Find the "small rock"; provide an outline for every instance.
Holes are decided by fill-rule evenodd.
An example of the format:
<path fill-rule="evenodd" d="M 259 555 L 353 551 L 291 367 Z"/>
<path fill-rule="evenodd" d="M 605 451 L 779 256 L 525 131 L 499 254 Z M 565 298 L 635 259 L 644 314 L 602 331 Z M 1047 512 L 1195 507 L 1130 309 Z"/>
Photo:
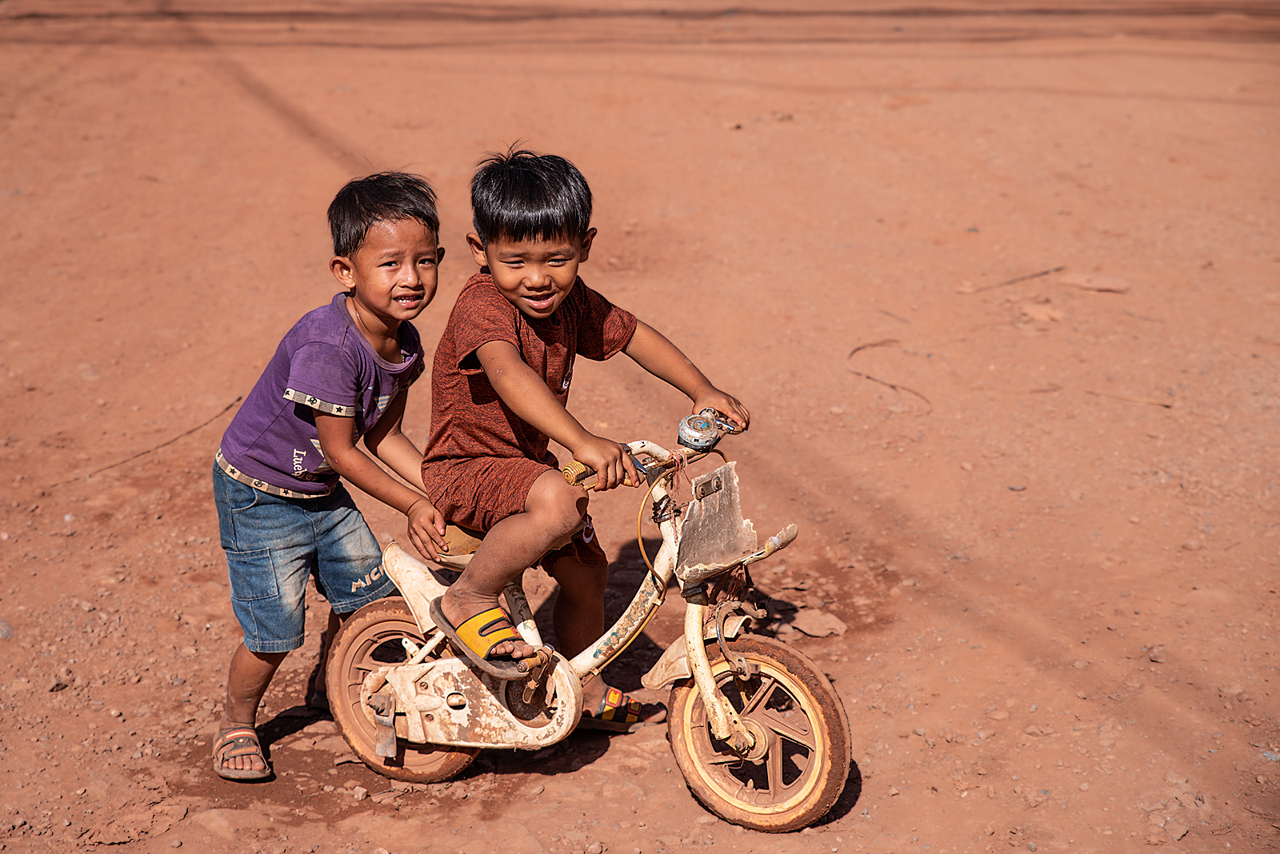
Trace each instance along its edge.
<path fill-rule="evenodd" d="M 1006 720 L 1010 717 L 1010 713 L 1006 710 L 993 710 L 986 715 L 991 719 L 996 720 Z"/>
<path fill-rule="evenodd" d="M 1164 663 L 1167 659 L 1167 654 L 1165 649 L 1162 645 L 1158 645 L 1149 650 L 1149 661 L 1156 663 Z"/>
<path fill-rule="evenodd" d="M 585 854 L 603 854 L 605 847 L 602 842 L 593 842 L 585 848 Z"/>
<path fill-rule="evenodd" d="M 0 639 L 5 639 L 13 637 L 13 630 L 11 625 L 7 621 L 0 619 Z"/>
<path fill-rule="evenodd" d="M 171 847 L 176 849 L 182 847 L 183 844 L 181 840 L 175 840 L 171 843 Z"/>
<path fill-rule="evenodd" d="M 826 612 L 809 609 L 797 613 L 791 624 L 797 630 L 808 636 L 818 638 L 827 637 L 832 635 L 841 636 L 847 631 L 847 625 L 837 617 Z"/>
<path fill-rule="evenodd" d="M 531 788 L 529 792 L 530 796 L 537 796 L 543 793 L 545 789 L 545 785 L 540 783 Z"/>
<path fill-rule="evenodd" d="M 368 790 L 361 786 L 356 786 L 352 791 L 353 796 L 356 801 L 363 801 L 368 795 Z"/>
<path fill-rule="evenodd" d="M 1175 821 L 1169 821 L 1164 826 L 1165 832 L 1175 841 L 1181 840 L 1190 830 L 1187 826 Z"/>

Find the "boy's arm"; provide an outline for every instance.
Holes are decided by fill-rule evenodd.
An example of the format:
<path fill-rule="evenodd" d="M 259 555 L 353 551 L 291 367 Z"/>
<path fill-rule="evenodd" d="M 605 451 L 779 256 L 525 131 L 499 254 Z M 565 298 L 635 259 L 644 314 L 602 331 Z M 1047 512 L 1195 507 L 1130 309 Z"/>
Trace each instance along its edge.
<path fill-rule="evenodd" d="M 636 329 L 624 352 L 647 371 L 685 393 L 693 402 L 693 412 L 699 412 L 706 408 L 712 408 L 727 416 L 745 430 L 749 425 L 750 416 L 748 411 L 736 398 L 714 387 L 705 376 L 678 348 L 662 335 L 642 321 L 637 321 Z"/>
<path fill-rule="evenodd" d="M 420 492 L 396 480 L 355 445 L 354 418 L 328 415 L 316 411 L 315 418 L 322 453 L 334 470 L 368 494 L 405 514 L 408 519 L 408 535 L 411 542 L 421 553 L 435 559 L 444 547 L 444 520 L 431 502 Z M 409 483 L 421 483 L 420 468 L 407 462 L 415 454 L 420 465 L 421 456 L 399 429 L 406 395 L 402 392 L 392 403 L 366 439 L 366 445 Z"/>
<path fill-rule="evenodd" d="M 606 490 L 622 484 L 625 477 L 638 486 L 640 480 L 630 456 L 621 444 L 590 433 L 560 403 L 540 375 L 524 362 L 515 346 L 505 341 L 490 341 L 477 348 L 476 354 L 490 383 L 503 402 L 516 416 L 569 450 L 576 460 L 596 471 L 598 478 L 597 489 Z"/>

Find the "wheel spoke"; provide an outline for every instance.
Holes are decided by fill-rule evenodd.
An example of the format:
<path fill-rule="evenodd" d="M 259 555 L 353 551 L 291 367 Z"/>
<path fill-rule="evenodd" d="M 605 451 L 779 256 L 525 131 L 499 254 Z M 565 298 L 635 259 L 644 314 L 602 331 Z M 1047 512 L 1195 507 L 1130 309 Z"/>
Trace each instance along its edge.
<path fill-rule="evenodd" d="M 811 751 L 817 750 L 817 744 L 814 732 L 803 712 L 797 712 L 803 720 L 804 726 L 797 726 L 797 722 L 790 720 L 775 710 L 767 709 L 753 716 L 753 719 L 762 724 L 780 736 L 794 742 Z"/>
<path fill-rule="evenodd" d="M 774 736 L 769 739 L 770 743 L 765 759 L 765 766 L 769 792 L 775 795 L 785 788 L 783 765 L 783 754 L 781 741 L 778 737 Z"/>
<path fill-rule="evenodd" d="M 756 708 L 763 704 L 769 697 L 777 684 L 776 679 L 760 674 L 760 684 L 756 691 L 748 698 L 744 690 L 746 683 L 737 682 L 740 694 L 743 698 L 743 707 L 739 713 L 742 717 L 750 716 Z"/>
<path fill-rule="evenodd" d="M 722 765 L 726 766 L 730 765 L 734 765 L 742 762 L 742 758 L 730 752 L 718 752 L 713 756 L 706 759 L 708 765 Z"/>

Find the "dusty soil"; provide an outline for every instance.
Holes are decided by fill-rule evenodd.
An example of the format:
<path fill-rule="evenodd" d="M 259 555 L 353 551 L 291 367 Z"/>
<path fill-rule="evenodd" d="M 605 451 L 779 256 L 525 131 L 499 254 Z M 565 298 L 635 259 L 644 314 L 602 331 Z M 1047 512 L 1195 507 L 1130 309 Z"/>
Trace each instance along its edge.
<path fill-rule="evenodd" d="M 683 851 L 714 843 L 745 852 L 1278 851 L 1280 755 L 1277 715 L 1280 244 L 1277 240 L 1280 9 L 1273 3 L 933 3 L 687 4 L 323 4 L 9 0 L 0 4 L 0 238 L 5 248 L 0 344 L 0 651 L 0 849 L 18 851 L 486 852 Z M 236 641 L 207 473 L 223 427 L 287 327 L 334 292 L 323 210 L 346 178 L 390 167 L 423 172 L 441 189 L 445 259 L 441 293 L 418 323 L 430 343 L 468 273 L 466 181 L 477 158 L 516 139 L 573 158 L 595 188 L 600 236 L 583 277 L 660 328 L 754 411 L 752 431 L 724 448 L 741 465 L 746 513 L 768 532 L 798 521 L 801 539 L 757 574 L 784 618 L 767 626 L 828 669 L 852 720 L 855 764 L 844 796 L 822 825 L 781 838 L 746 832 L 711 817 L 687 792 L 660 727 L 622 738 L 583 733 L 536 755 L 487 752 L 455 782 L 399 789 L 355 761 L 331 723 L 301 702 L 315 647 L 290 657 L 260 716 L 279 777 L 253 787 L 218 780 L 207 759 L 228 657 Z M 670 440 L 685 403 L 621 359 L 579 369 L 572 407 L 590 426 L 619 438 Z M 618 566 L 609 599 L 615 609 L 636 583 L 632 495 L 597 500 L 598 525 Z M 627 688 L 679 630 L 678 600 L 669 603 L 613 677 Z M 803 612 L 838 617 L 837 634 L 810 638 L 791 624 Z M 402 534 L 395 514 L 361 498 L 380 538 Z M 410 398 L 410 432 L 423 437 L 430 400 L 425 385 Z"/>

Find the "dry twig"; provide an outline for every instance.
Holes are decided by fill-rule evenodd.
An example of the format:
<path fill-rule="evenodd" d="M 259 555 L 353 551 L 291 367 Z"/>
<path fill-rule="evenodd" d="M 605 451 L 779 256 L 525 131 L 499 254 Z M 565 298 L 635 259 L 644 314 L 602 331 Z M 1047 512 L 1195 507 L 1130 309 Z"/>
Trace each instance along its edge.
<path fill-rule="evenodd" d="M 232 401 L 216 414 L 200 424 L 174 437 L 167 441 L 140 452 L 128 458 L 98 469 L 86 475 L 65 480 L 52 484 L 49 488 L 67 484 L 76 480 L 87 479 L 103 472 L 120 466 L 174 443 L 184 437 L 196 432 L 211 423 L 224 414 L 242 400 L 243 395 L 239 395 Z"/>
<path fill-rule="evenodd" d="M 1108 398 L 1123 401 L 1155 406 L 1169 409 L 1173 409 L 1173 404 L 1154 400 L 1117 395 L 1099 392 L 1086 389 L 1086 393 L 1094 396 Z"/>
<path fill-rule="evenodd" d="M 846 357 L 846 368 L 852 373 L 867 380 L 877 383 L 899 392 L 904 392 L 915 396 L 924 401 L 931 411 L 932 405 L 928 398 L 910 388 L 885 381 L 854 369 L 850 366 L 849 361 L 855 354 L 863 350 L 876 347 L 889 346 L 899 343 L 898 339 L 884 339 L 879 341 L 856 346 Z"/>
<path fill-rule="evenodd" d="M 1064 266 L 1058 266 L 1053 268 L 1044 270 L 1034 273 L 1015 277 L 997 284 L 971 289 L 966 288 L 959 292 L 969 294 L 975 294 L 1004 287 L 1025 281 L 1042 277 L 1063 271 L 1067 268 Z"/>

